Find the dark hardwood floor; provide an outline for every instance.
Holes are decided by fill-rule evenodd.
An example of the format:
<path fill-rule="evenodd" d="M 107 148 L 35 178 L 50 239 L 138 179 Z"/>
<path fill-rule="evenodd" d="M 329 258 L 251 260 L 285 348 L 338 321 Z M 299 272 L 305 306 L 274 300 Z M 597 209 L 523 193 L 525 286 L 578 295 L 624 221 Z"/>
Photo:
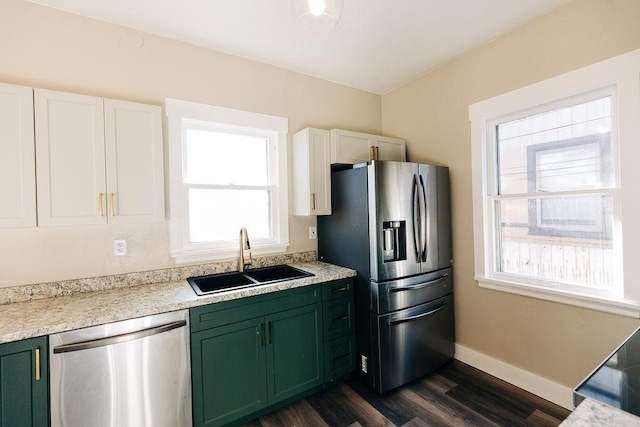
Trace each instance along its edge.
<path fill-rule="evenodd" d="M 454 360 L 435 372 L 417 381 L 381 396 L 353 380 L 340 383 L 281 409 L 245 424 L 246 427 L 275 427 L 366 426 L 398 426 L 409 427 L 444 426 L 557 426 L 569 415 L 569 411 L 541 398 L 458 361 Z"/>

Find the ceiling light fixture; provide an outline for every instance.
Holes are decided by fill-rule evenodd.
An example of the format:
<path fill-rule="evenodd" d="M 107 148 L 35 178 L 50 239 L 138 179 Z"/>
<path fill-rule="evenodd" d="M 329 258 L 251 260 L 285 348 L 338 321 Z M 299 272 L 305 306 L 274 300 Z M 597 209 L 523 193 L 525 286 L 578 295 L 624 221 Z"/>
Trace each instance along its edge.
<path fill-rule="evenodd" d="M 341 17 L 343 6 L 343 0 L 292 0 L 292 14 L 295 23 L 313 34 L 324 34 L 333 30 L 336 26 Z"/>

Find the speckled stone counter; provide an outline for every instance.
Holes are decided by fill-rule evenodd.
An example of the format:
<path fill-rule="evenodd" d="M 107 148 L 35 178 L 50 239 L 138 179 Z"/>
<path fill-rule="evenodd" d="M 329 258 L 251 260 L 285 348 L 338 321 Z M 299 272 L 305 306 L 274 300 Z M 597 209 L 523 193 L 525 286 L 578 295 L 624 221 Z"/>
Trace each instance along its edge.
<path fill-rule="evenodd" d="M 559 426 L 563 427 L 636 427 L 640 426 L 640 418 L 592 399 L 586 398 Z"/>
<path fill-rule="evenodd" d="M 63 286 L 63 292 L 54 297 L 27 298 L 28 300 L 0 305 L 0 343 L 8 342 L 75 329 L 198 306 L 314 284 L 354 276 L 356 271 L 322 262 L 299 259 L 288 264 L 314 274 L 314 276 L 252 287 L 236 291 L 228 291 L 206 296 L 197 296 L 183 276 L 177 279 L 139 285 L 130 283 L 125 286 L 111 286 L 106 290 L 93 291 L 79 290 L 71 285 L 68 290 Z M 193 271 L 167 272 L 180 276 L 189 275 L 194 276 L 230 270 L 234 267 L 224 266 L 207 268 L 193 267 Z M 278 263 L 279 259 L 271 259 L 265 265 Z M 100 287 L 98 279 L 88 282 Z M 22 290 L 27 296 L 30 292 Z"/>

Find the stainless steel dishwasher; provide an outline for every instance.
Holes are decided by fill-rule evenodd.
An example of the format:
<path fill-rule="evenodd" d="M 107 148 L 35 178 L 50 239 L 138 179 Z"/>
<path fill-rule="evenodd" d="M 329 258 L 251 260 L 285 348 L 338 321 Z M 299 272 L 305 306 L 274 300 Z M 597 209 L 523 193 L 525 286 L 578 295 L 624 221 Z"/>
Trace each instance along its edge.
<path fill-rule="evenodd" d="M 129 427 L 160 426 L 175 427 L 192 426 L 188 310 L 183 310 L 50 335 L 50 374 L 51 426 L 78 427 Z"/>

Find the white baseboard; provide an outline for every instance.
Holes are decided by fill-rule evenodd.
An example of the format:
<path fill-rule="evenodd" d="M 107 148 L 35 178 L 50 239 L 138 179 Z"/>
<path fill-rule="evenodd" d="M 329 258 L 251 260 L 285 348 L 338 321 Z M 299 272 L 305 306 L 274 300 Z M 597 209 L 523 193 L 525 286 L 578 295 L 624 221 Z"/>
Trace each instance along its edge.
<path fill-rule="evenodd" d="M 543 398 L 567 409 L 573 410 L 573 400 L 572 389 L 513 366 L 489 356 L 456 343 L 454 358 L 509 383 Z"/>

